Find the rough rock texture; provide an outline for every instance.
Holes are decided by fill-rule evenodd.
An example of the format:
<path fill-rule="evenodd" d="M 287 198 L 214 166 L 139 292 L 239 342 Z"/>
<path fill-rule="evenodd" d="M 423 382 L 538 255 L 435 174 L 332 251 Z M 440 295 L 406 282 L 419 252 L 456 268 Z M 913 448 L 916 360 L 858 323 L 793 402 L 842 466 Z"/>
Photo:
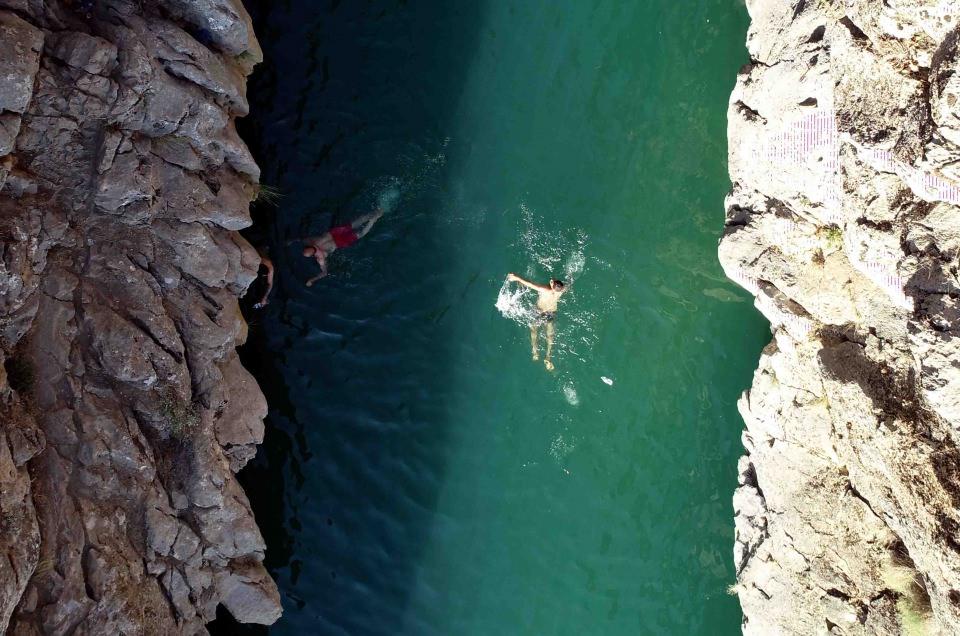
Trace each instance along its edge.
<path fill-rule="evenodd" d="M 957 277 L 960 252 L 960 5 L 951 0 L 747 0 L 752 23 L 747 40 L 752 62 L 741 70 L 729 107 L 729 164 L 733 187 L 726 203 L 726 228 L 718 250 L 726 273 L 756 296 L 756 307 L 770 320 L 774 340 L 765 348 L 751 388 L 738 403 L 746 424 L 739 487 L 734 495 L 736 531 L 735 558 L 745 634 L 960 634 L 960 282 Z"/>
<path fill-rule="evenodd" d="M 259 256 L 235 231 L 249 224 L 248 204 L 256 189 L 258 169 L 232 123 L 247 112 L 246 77 L 261 55 L 240 0 L 80 1 L 0 0 L 0 360 L 0 551 L 0 630 L 12 634 L 201 634 L 221 603 L 240 621 L 273 623 L 281 613 L 278 591 L 262 566 L 265 546 L 235 475 L 262 442 L 265 401 L 234 351 L 247 333 L 236 299 L 255 276 Z"/>

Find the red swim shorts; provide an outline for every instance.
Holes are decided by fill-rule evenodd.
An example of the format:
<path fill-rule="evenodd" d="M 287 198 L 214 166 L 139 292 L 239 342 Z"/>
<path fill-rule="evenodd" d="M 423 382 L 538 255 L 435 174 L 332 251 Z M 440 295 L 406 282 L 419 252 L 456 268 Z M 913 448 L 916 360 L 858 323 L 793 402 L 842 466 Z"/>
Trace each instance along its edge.
<path fill-rule="evenodd" d="M 359 240 L 359 238 L 355 232 L 351 225 L 341 225 L 330 229 L 329 232 L 337 248 L 342 248 L 350 246 Z"/>

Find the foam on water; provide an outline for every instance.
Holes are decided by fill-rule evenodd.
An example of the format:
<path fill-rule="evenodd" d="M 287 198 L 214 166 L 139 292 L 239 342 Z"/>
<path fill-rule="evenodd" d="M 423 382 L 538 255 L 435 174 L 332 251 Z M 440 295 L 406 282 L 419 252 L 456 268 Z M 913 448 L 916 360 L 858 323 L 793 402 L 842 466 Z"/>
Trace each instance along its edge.
<path fill-rule="evenodd" d="M 577 406 L 580 404 L 579 397 L 575 387 L 572 383 L 568 383 L 563 386 L 563 391 L 565 398 L 569 404 L 573 406 Z"/>
<path fill-rule="evenodd" d="M 576 449 L 576 440 L 566 438 L 563 433 L 559 433 L 551 442 L 549 453 L 559 465 L 560 463 Z"/>
<path fill-rule="evenodd" d="M 378 207 L 387 215 L 395 209 L 401 197 L 401 189 L 399 183 L 395 183 L 382 190 L 378 197 Z"/>
<path fill-rule="evenodd" d="M 528 325 L 534 314 L 534 305 L 537 294 L 525 287 L 511 282 L 505 279 L 498 294 L 495 306 L 502 316 L 524 326 Z"/>
<path fill-rule="evenodd" d="M 363 188 L 360 197 L 360 207 L 366 207 L 372 210 L 380 208 L 387 216 L 396 210 L 402 202 L 408 202 L 419 200 L 426 194 L 434 193 L 442 189 L 437 179 L 437 173 L 446 163 L 445 149 L 451 140 L 446 137 L 432 152 L 420 146 L 415 146 L 396 157 L 398 176 L 388 175 L 374 179 Z"/>
<path fill-rule="evenodd" d="M 582 248 L 585 241 L 582 237 L 578 245 L 579 250 L 571 253 L 568 258 L 565 267 L 565 280 L 571 282 L 577 278 L 583 271 L 586 261 Z"/>

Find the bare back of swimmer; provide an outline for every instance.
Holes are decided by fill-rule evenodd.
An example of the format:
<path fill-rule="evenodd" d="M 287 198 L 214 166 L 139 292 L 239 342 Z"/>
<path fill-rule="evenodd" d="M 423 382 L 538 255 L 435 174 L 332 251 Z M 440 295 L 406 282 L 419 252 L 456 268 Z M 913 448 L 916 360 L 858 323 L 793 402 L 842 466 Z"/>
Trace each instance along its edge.
<path fill-rule="evenodd" d="M 307 258 L 315 258 L 320 268 L 320 273 L 307 281 L 305 285 L 310 286 L 318 280 L 328 275 L 327 258 L 338 249 L 350 246 L 366 235 L 377 221 L 382 217 L 383 211 L 379 208 L 375 211 L 357 218 L 349 224 L 337 226 L 318 236 L 308 237 L 301 239 L 304 245 L 303 256 Z"/>

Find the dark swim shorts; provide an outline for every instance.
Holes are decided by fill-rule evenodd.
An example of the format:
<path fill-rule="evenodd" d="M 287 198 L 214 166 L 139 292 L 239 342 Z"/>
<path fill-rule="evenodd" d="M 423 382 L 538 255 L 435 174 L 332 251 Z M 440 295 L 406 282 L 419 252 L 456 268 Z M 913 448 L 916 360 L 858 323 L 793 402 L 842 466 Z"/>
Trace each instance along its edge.
<path fill-rule="evenodd" d="M 554 322 L 556 318 L 556 312 L 552 311 L 544 311 L 538 313 L 535 317 L 533 322 L 537 325 L 542 325 L 548 323 Z"/>

